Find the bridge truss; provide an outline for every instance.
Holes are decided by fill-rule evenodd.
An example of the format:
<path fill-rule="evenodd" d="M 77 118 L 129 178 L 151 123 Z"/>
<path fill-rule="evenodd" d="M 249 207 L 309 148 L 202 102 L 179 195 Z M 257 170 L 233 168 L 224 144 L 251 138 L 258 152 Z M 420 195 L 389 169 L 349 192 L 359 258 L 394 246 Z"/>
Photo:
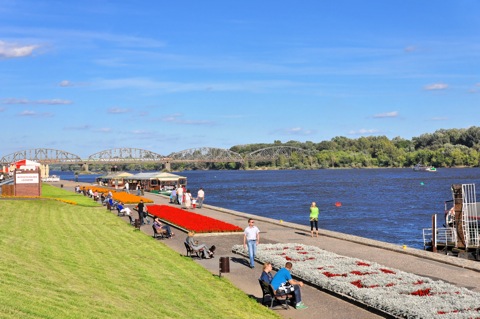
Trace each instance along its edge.
<path fill-rule="evenodd" d="M 243 163 L 243 157 L 239 154 L 235 152 L 225 149 L 206 147 L 201 147 L 199 148 L 195 148 L 189 149 L 179 152 L 173 153 L 169 155 L 171 162 L 211 162 L 209 163 L 218 162 L 236 162 Z"/>
<path fill-rule="evenodd" d="M 290 158 L 295 155 L 304 156 L 309 156 L 311 155 L 309 151 L 300 148 L 288 146 L 275 146 L 271 147 L 265 148 L 249 153 L 245 158 L 246 161 L 253 161 L 257 162 L 266 161 L 273 161 L 281 157 Z"/>
<path fill-rule="evenodd" d="M 19 151 L 5 156 L 0 159 L 0 164 L 5 165 L 11 164 L 20 160 L 26 159 L 38 162 L 44 164 L 57 164 L 55 163 L 64 164 L 77 163 L 82 162 L 81 158 L 77 155 L 61 150 L 40 148 Z"/>
<path fill-rule="evenodd" d="M 134 148 L 116 148 L 112 149 L 106 150 L 93 154 L 89 156 L 87 162 L 92 163 L 99 163 L 106 162 L 110 163 L 115 162 L 121 163 L 154 162 L 164 162 L 168 161 L 168 158 L 160 154 L 150 151 L 142 149 Z"/>
<path fill-rule="evenodd" d="M 0 158 L 0 164 L 7 165 L 23 159 L 29 159 L 44 164 L 80 164 L 84 165 L 93 164 L 101 164 L 142 163 L 151 162 L 167 164 L 168 163 L 217 163 L 221 162 L 228 163 L 236 163 L 276 161 L 282 158 L 286 159 L 297 158 L 304 158 L 312 155 L 309 151 L 299 148 L 287 146 L 275 146 L 258 150 L 243 156 L 238 153 L 226 149 L 207 147 L 192 148 L 178 152 L 172 153 L 166 156 L 147 150 L 136 148 L 118 148 L 110 149 L 95 153 L 91 155 L 86 159 L 82 159 L 77 155 L 61 150 L 39 148 L 16 152 Z"/>

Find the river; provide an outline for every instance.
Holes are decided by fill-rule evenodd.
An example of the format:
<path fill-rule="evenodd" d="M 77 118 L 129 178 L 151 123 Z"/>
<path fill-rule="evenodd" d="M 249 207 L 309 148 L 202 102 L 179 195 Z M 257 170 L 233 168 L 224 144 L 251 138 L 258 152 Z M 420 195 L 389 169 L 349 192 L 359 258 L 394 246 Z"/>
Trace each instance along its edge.
<path fill-rule="evenodd" d="M 480 168 L 440 169 L 436 172 L 416 172 L 411 169 L 341 169 L 262 171 L 185 171 L 177 174 L 188 177 L 188 187 L 195 197 L 198 188 L 203 187 L 205 191 L 206 203 L 217 206 L 266 217 L 300 224 L 309 225 L 309 207 L 312 201 L 316 202 L 320 210 L 319 227 L 330 230 L 416 248 L 423 249 L 422 228 L 431 227 L 431 216 L 435 213 L 439 213 L 439 220 L 443 219 L 444 201 L 452 199 L 450 188 L 452 184 L 475 183 L 479 181 Z M 61 176 L 64 179 L 75 180 L 72 172 L 50 172 Z M 98 175 L 79 175 L 79 181 L 93 182 Z M 336 202 L 341 203 L 340 207 L 335 206 Z"/>

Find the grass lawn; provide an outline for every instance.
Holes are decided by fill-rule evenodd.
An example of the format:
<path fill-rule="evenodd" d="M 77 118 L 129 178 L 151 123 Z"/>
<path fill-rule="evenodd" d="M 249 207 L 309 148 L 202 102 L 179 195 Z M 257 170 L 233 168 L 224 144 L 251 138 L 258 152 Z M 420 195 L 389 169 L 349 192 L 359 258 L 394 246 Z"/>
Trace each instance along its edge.
<path fill-rule="evenodd" d="M 68 191 L 62 188 L 56 187 L 42 182 L 42 190 L 41 197 L 52 198 L 60 198 L 68 201 L 75 202 L 78 206 L 95 207 L 102 206 L 101 202 L 96 202 L 91 198 L 82 194 L 78 194 L 71 191 Z"/>
<path fill-rule="evenodd" d="M 0 318 L 97 318 L 101 319 L 116 318 L 280 318 L 276 314 L 257 303 L 235 287 L 226 278 L 218 278 L 190 259 L 182 256 L 144 233 L 136 231 L 122 220 L 100 208 L 72 205 L 57 201 L 41 200 L 0 200 L 0 306 Z"/>

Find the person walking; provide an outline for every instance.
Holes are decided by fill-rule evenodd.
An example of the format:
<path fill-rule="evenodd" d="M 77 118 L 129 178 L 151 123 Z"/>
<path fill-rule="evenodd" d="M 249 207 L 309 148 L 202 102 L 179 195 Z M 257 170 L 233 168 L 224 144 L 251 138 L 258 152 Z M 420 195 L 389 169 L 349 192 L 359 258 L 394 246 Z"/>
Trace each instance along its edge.
<path fill-rule="evenodd" d="M 255 265 L 254 260 L 256 253 L 256 249 L 260 239 L 260 232 L 259 228 L 254 225 L 254 220 L 250 218 L 248 221 L 249 225 L 245 228 L 244 235 L 244 239 L 243 243 L 244 249 L 246 249 L 248 244 L 248 250 L 250 262 L 250 268 L 252 268 L 253 269 Z"/>
<path fill-rule="evenodd" d="M 197 193 L 197 199 L 196 197 L 197 202 L 197 206 L 198 208 L 202 208 L 203 202 L 204 202 L 205 194 L 203 188 L 200 188 Z"/>
<path fill-rule="evenodd" d="M 140 225 L 143 225 L 144 223 L 144 205 L 143 200 L 140 200 L 140 201 L 136 207 L 137 212 L 138 212 L 140 223 Z"/>
<path fill-rule="evenodd" d="M 183 204 L 183 199 L 184 191 L 182 186 L 180 186 L 179 188 L 178 186 L 177 193 L 177 200 L 180 206 L 181 205 Z"/>
<path fill-rule="evenodd" d="M 189 189 L 187 189 L 184 195 L 185 199 L 184 204 L 186 209 L 191 209 L 192 207 L 192 197 L 191 193 Z"/>
<path fill-rule="evenodd" d="M 316 237 L 318 237 L 318 222 L 319 210 L 315 202 L 312 202 L 311 206 L 310 207 L 310 219 L 311 233 L 311 237 L 313 237 L 314 231 L 314 226 L 316 230 Z"/>

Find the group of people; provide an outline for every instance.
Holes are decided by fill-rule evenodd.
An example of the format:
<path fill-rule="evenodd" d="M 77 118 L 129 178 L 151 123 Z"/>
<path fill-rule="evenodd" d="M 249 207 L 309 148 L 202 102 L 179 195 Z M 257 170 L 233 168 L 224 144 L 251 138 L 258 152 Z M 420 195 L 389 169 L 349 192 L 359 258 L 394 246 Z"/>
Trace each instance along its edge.
<path fill-rule="evenodd" d="M 81 189 L 79 185 L 78 184 L 75 188 L 75 192 L 78 193 L 82 194 L 91 198 L 95 201 L 97 201 L 99 200 L 99 196 L 97 191 L 96 190 L 94 191 L 91 189 L 87 189 L 85 186 Z"/>
<path fill-rule="evenodd" d="M 203 203 L 205 198 L 205 193 L 203 189 L 204 188 L 200 188 L 197 193 L 197 197 L 193 197 L 190 190 L 185 188 L 185 186 L 181 186 L 171 191 L 170 202 L 173 203 L 178 204 L 187 209 L 196 208 L 202 208 Z"/>
<path fill-rule="evenodd" d="M 271 275 L 272 265 L 268 262 L 263 265 L 263 271 L 259 279 L 272 286 L 277 294 L 289 294 L 293 293 L 294 297 L 295 309 L 306 309 L 307 307 L 302 301 L 300 287 L 303 287 L 303 282 L 293 279 L 290 272 L 293 266 L 292 262 L 287 262 L 284 268 L 279 269 L 275 276 Z M 254 269 L 255 265 L 255 258 L 257 247 L 260 241 L 260 230 L 255 224 L 254 219 L 250 218 L 248 221 L 248 225 L 245 229 L 243 243 L 244 249 L 248 249 L 249 261 L 250 268 Z M 314 226 L 316 230 L 316 235 L 318 238 L 318 219 L 319 211 L 315 202 L 312 202 L 310 209 L 310 215 L 311 235 L 313 238 L 314 232 Z"/>

